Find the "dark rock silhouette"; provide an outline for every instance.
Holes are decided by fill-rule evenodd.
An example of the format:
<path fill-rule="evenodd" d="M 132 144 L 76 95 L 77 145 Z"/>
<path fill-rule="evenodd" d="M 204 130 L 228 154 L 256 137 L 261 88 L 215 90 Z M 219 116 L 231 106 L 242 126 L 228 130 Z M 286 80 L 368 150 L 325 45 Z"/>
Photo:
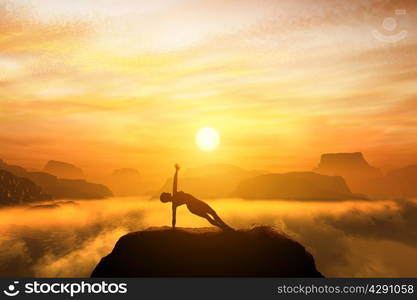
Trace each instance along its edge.
<path fill-rule="evenodd" d="M 119 239 L 112 252 L 101 260 L 92 273 L 91 277 L 220 277 L 224 276 L 239 277 L 323 277 L 316 269 L 313 257 L 298 243 L 283 235 L 278 233 L 267 227 L 258 227 L 251 229 L 228 232 L 204 228 L 200 229 L 185 229 L 155 228 L 127 234 Z"/>
<path fill-rule="evenodd" d="M 236 189 L 239 184 L 242 180 L 247 179 L 264 173 L 266 172 L 254 170 L 250 171 L 242 169 L 236 166 L 224 164 L 212 164 L 197 168 L 186 169 L 181 180 L 181 189 L 195 196 L 200 199 L 208 199 L 230 197 Z M 168 179 L 164 185 L 154 197 L 158 197 L 163 192 L 171 192 L 173 183 L 173 178 Z"/>
<path fill-rule="evenodd" d="M 5 170 L 16 176 L 26 178 L 32 181 L 41 188 L 44 193 L 51 195 L 53 199 L 60 199 L 64 198 L 73 199 L 97 199 L 109 197 L 113 195 L 111 191 L 105 186 L 101 184 L 90 183 L 84 180 L 60 179 L 53 175 L 43 172 L 27 172 L 24 168 L 17 166 L 12 166 L 5 163 L 4 161 L 0 160 L 0 169 Z"/>
<path fill-rule="evenodd" d="M 352 193 L 346 184 L 343 178 L 339 176 L 330 176 L 322 175 L 311 172 L 291 172 L 282 174 L 266 174 L 242 181 L 236 190 L 234 196 L 246 199 L 283 199 L 306 200 L 337 200 L 360 199 L 366 198 L 361 195 L 357 195 Z"/>
<path fill-rule="evenodd" d="M 320 174 L 335 176 L 342 176 L 346 181 L 348 185 L 352 190 L 353 192 L 362 193 L 369 193 L 373 188 L 374 181 L 382 177 L 382 172 L 378 169 L 368 164 L 361 152 L 356 152 L 354 153 L 330 153 L 322 154 L 319 164 L 313 171 Z"/>
<path fill-rule="evenodd" d="M 11 173 L 4 170 L 0 170 L 0 206 L 15 205 L 21 205 L 26 204 L 32 202 L 50 200 L 52 197 L 42 192 L 42 189 L 34 183 L 28 179 L 15 176 Z"/>
<path fill-rule="evenodd" d="M 28 172 L 23 168 L 19 166 L 12 165 L 8 165 L 6 162 L 0 159 L 0 168 L 1 170 L 5 170 L 11 173 L 16 176 L 21 177 L 25 177 L 25 174 L 26 176 Z"/>
<path fill-rule="evenodd" d="M 84 178 L 84 176 L 83 171 L 79 168 L 69 163 L 59 161 L 51 160 L 47 162 L 47 163 L 43 169 L 43 171 L 44 171 L 55 176 L 59 178 L 74 179 L 80 179 Z"/>
<path fill-rule="evenodd" d="M 144 194 L 144 190 L 141 181 L 141 177 L 139 171 L 135 169 L 131 168 L 120 168 L 122 169 L 117 169 L 110 175 L 100 180 L 111 189 L 116 196 L 135 196 Z"/>

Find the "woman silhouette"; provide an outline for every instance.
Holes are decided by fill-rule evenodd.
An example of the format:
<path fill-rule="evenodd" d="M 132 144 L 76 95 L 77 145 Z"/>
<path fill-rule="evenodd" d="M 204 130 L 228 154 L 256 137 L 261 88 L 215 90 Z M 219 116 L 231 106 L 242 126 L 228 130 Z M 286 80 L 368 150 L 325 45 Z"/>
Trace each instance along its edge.
<path fill-rule="evenodd" d="M 223 222 L 217 214 L 209 205 L 202 201 L 189 194 L 182 191 L 177 192 L 178 176 L 178 172 L 180 167 L 177 163 L 175 166 L 175 172 L 173 184 L 173 194 L 167 193 L 163 193 L 159 196 L 162 203 L 172 202 L 172 226 L 175 230 L 176 218 L 176 210 L 178 206 L 185 204 L 190 212 L 206 219 L 213 225 L 219 227 L 224 230 L 234 230 Z"/>

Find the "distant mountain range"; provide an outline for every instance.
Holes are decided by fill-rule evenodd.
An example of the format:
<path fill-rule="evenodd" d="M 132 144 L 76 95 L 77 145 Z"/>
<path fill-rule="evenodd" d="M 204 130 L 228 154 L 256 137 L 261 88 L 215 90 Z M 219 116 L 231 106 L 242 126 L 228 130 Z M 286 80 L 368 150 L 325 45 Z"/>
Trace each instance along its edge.
<path fill-rule="evenodd" d="M 5 170 L 0 170 L 0 206 L 17 205 L 21 205 L 33 202 L 50 200 L 51 196 L 44 193 L 41 188 L 34 183 L 30 179 L 18 177 L 9 172 Z"/>
<path fill-rule="evenodd" d="M 297 200 L 318 199 L 326 200 L 355 199 L 363 199 L 367 197 L 352 193 L 342 177 L 338 176 L 329 176 L 321 175 L 311 172 L 296 172 L 281 174 L 274 174 L 263 171 L 250 171 L 231 165 L 216 165 L 214 164 L 192 169 L 185 170 L 183 175 L 180 170 L 178 189 L 191 194 L 198 198 L 202 199 L 234 197 L 246 199 L 293 199 Z M 172 192 L 172 186 L 173 180 L 171 177 L 164 185 L 159 192 Z"/>
<path fill-rule="evenodd" d="M 94 179 L 99 183 L 106 185 L 112 191 L 115 196 L 135 196 L 144 194 L 144 189 L 139 171 L 133 168 L 121 168 L 113 171 L 111 174 Z M 49 160 L 43 169 L 44 172 L 51 174 L 59 178 L 70 179 L 82 179 L 85 177 L 82 169 L 72 164 L 65 162 L 53 160 Z"/>
<path fill-rule="evenodd" d="M 19 166 L 9 165 L 2 160 L 0 160 L 0 170 L 5 170 L 17 177 L 26 178 L 41 188 L 43 193 L 50 195 L 54 199 L 96 199 L 109 197 L 113 195 L 111 191 L 104 185 L 100 184 L 91 183 L 81 179 L 68 179 L 58 178 L 55 176 L 45 172 L 30 172 Z"/>
<path fill-rule="evenodd" d="M 203 199 L 231 197 L 241 181 L 250 178 L 257 176 L 264 173 L 263 171 L 249 170 L 245 170 L 236 166 L 224 164 L 213 164 L 196 168 L 181 170 L 179 176 L 179 182 L 178 189 L 194 195 L 195 197 Z M 173 179 L 172 177 L 168 179 L 155 197 L 159 197 L 159 194 L 163 192 L 172 192 Z"/>
<path fill-rule="evenodd" d="M 417 197 L 417 165 L 412 165 L 390 171 L 386 174 L 369 164 L 360 152 L 353 153 L 329 153 L 323 154 L 317 167 L 311 172 L 269 173 L 265 171 L 253 170 L 246 170 L 236 166 L 224 164 L 214 164 L 180 171 L 178 188 L 201 199 L 236 197 L 250 199 L 340 200 L 345 199 L 363 199 L 368 195 L 373 198 L 404 197 Z M 66 162 L 50 161 L 43 167 L 50 172 L 29 171 L 19 166 L 9 165 L 0 159 L 0 170 L 4 170 L 16 177 L 23 178 L 30 181 L 20 181 L 4 173 L 0 185 L 1 194 L 0 202 L 13 204 L 34 201 L 33 199 L 44 199 L 48 195 L 54 199 L 95 199 L 108 197 L 113 195 L 113 190 L 116 196 L 132 196 L 141 195 L 149 188 L 144 188 L 140 174 L 136 169 L 127 168 L 114 170 L 111 174 L 100 179 L 101 184 L 92 183 L 82 179 L 67 179 L 85 176 L 80 168 Z M 161 192 L 172 192 L 173 180 L 171 176 L 154 197 L 159 197 Z M 23 189 L 13 194 L 10 189 L 10 181 L 15 183 L 14 189 Z M 41 189 L 41 193 L 36 192 L 36 186 Z M 16 199 L 11 198 L 12 193 Z"/>
<path fill-rule="evenodd" d="M 320 161 L 317 167 L 312 170 L 315 172 L 321 174 L 333 176 L 342 176 L 346 181 L 348 185 L 354 192 L 369 193 L 370 191 L 370 183 L 383 176 L 383 173 L 378 169 L 370 165 L 365 159 L 362 153 L 358 152 L 353 153 L 330 153 L 322 154 Z"/>
<path fill-rule="evenodd" d="M 370 165 L 365 159 L 362 153 L 357 152 L 355 153 L 330 153 L 322 155 L 319 165 L 313 171 L 321 174 L 342 176 L 347 182 L 352 191 L 358 193 L 364 193 L 374 197 L 417 197 L 417 165 L 412 165 L 392 170 L 385 175 L 378 169 Z"/>
<path fill-rule="evenodd" d="M 291 172 L 282 174 L 267 174 L 244 180 L 239 184 L 233 196 L 245 199 L 278 199 L 301 200 L 337 200 L 360 199 L 367 199 L 362 195 L 357 195 L 352 193 L 343 178 L 339 176 L 332 176 L 322 175 L 311 172 Z"/>
<path fill-rule="evenodd" d="M 264 171 L 250 171 L 231 165 L 209 165 L 197 168 L 180 171 L 178 188 L 199 198 L 203 199 L 231 197 L 254 199 L 296 199 L 300 200 L 313 199 L 333 200 L 348 199 L 365 199 L 367 194 L 373 198 L 400 197 L 417 197 L 417 164 L 393 170 L 385 174 L 380 170 L 370 165 L 359 151 L 352 153 L 329 153 L 323 154 L 317 167 L 311 172 L 269 173 Z M 160 192 L 172 192 L 172 176 L 166 182 L 155 197 L 159 197 Z"/>

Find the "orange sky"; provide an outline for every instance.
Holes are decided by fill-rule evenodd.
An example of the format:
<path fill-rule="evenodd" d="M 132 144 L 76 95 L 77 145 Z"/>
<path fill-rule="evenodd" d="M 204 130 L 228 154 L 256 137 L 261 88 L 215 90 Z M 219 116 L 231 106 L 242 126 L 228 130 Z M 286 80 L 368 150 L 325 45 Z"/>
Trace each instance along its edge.
<path fill-rule="evenodd" d="M 417 73 L 416 2 L 412 1 L 246 0 L 156 0 L 152 1 L 78 0 L 0 0 L 0 157 L 8 162 L 39 169 L 49 159 L 68 161 L 82 167 L 89 175 L 99 175 L 121 167 L 136 167 L 144 174 L 166 178 L 176 160 L 189 167 L 211 163 L 231 163 L 242 167 L 279 171 L 312 169 L 322 152 L 362 151 L 373 165 L 389 168 L 417 162 Z M 201 152 L 195 145 L 194 136 L 198 129 L 206 126 L 216 127 L 221 136 L 221 145 L 215 152 Z M 397 42 L 387 43 L 374 36 L 375 29 L 386 37 L 405 30 L 407 35 Z M 398 27 L 391 32 L 382 25 L 384 18 L 396 18 Z M 395 9 L 406 9 L 406 15 L 395 15 Z"/>

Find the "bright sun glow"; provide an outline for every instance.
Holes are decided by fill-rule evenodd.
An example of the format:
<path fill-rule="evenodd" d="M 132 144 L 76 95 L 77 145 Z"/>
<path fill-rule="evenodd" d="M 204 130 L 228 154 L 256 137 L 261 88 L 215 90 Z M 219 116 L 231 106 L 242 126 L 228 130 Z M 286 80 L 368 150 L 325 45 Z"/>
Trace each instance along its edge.
<path fill-rule="evenodd" d="M 204 151 L 211 151 L 217 148 L 220 142 L 220 138 L 218 133 L 214 128 L 210 127 L 204 127 L 206 128 L 202 128 L 197 132 L 196 139 L 196 143 L 199 148 Z"/>

